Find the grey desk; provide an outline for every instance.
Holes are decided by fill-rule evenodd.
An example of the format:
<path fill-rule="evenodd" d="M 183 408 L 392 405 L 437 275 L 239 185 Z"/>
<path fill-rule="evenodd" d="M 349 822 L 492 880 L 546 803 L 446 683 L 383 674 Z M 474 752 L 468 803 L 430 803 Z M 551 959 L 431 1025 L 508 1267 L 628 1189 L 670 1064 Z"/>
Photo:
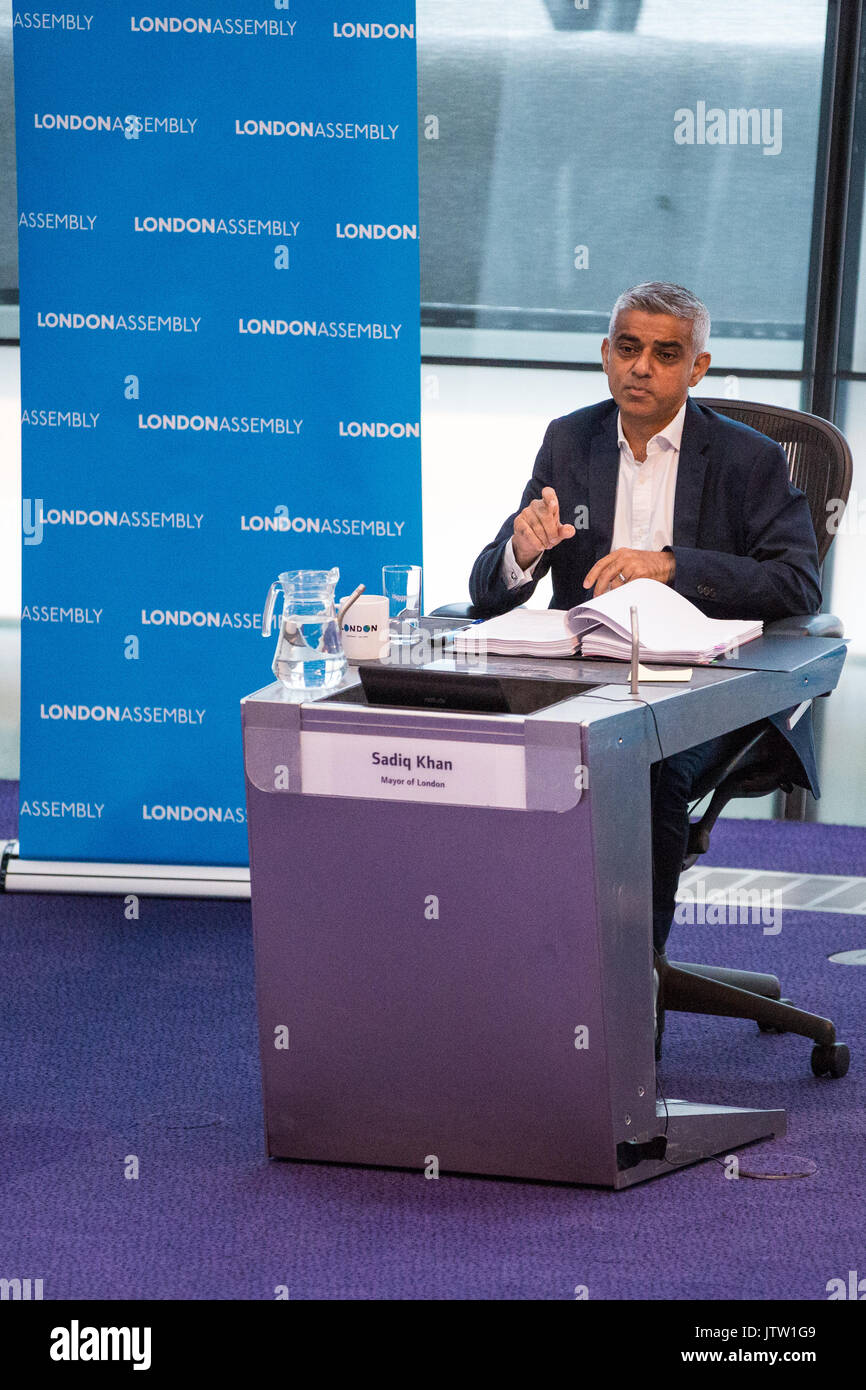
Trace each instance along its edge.
<path fill-rule="evenodd" d="M 576 683 L 577 694 L 555 687 L 559 702 L 525 717 L 368 707 L 353 670 L 334 697 L 297 703 L 275 684 L 243 700 L 256 973 L 268 1153 L 286 1158 L 401 1166 L 594 1184 L 618 1188 L 785 1129 L 785 1112 L 656 1100 L 651 943 L 650 765 L 659 758 L 834 689 L 844 660 L 843 643 L 800 638 L 777 669 L 696 668 L 690 685 L 642 685 L 640 703 L 631 700 L 619 663 L 490 659 L 489 672 Z"/>

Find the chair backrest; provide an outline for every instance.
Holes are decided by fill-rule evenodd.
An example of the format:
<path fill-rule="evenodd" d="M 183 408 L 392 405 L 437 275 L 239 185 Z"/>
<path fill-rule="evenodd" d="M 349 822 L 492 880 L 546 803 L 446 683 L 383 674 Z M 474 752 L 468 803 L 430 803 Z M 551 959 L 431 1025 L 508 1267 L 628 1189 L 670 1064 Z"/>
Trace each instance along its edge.
<path fill-rule="evenodd" d="M 818 544 L 819 561 L 823 563 L 832 542 L 850 491 L 853 467 L 851 451 L 846 439 L 832 423 L 806 412 L 756 403 L 723 399 L 696 397 L 696 403 L 748 425 L 778 442 L 787 455 L 791 480 L 807 497 Z"/>

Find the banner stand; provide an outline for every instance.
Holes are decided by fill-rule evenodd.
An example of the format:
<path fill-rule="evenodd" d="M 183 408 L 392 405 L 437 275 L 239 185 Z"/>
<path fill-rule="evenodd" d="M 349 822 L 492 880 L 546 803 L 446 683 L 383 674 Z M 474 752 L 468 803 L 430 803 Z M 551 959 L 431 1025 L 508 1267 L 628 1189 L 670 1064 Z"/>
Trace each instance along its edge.
<path fill-rule="evenodd" d="M 205 0 L 175 14 L 151 13 L 136 0 L 93 0 L 86 16 L 49 2 L 46 15 L 14 14 L 20 287 L 23 577 L 19 855 L 9 855 L 5 883 L 86 892 L 123 891 L 134 882 L 145 892 L 232 894 L 225 865 L 237 866 L 246 896 L 248 843 L 237 704 L 267 679 L 274 647 L 261 641 L 262 602 L 275 576 L 287 570 L 340 569 L 340 598 L 360 585 L 380 593 L 383 565 L 422 563 L 417 73 L 414 0 L 367 0 L 357 24 L 357 0 L 239 0 L 232 6 Z"/>
<path fill-rule="evenodd" d="M 206 898 L 238 900 L 250 900 L 249 869 L 242 867 L 134 864 L 21 859 L 18 854 L 18 841 L 13 840 L 0 844 L 0 892 L 40 892 Z"/>

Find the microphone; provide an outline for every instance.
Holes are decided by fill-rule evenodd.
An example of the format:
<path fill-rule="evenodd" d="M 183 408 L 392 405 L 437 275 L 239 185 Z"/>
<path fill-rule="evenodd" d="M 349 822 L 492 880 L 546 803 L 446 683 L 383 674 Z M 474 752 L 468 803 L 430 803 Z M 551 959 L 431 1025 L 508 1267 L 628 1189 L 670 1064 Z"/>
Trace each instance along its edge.
<path fill-rule="evenodd" d="M 631 645 L 630 686 L 632 698 L 639 698 L 638 680 L 639 650 L 638 610 L 633 604 L 630 608 Z"/>

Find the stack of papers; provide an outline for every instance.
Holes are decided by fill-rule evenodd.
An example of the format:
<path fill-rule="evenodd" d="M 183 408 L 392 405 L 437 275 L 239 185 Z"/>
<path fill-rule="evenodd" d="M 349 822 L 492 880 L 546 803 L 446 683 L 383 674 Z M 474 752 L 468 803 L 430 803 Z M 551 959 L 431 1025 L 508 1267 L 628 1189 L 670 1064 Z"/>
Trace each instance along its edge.
<path fill-rule="evenodd" d="M 706 665 L 720 655 L 733 655 L 737 648 L 761 635 L 763 622 L 709 619 L 691 602 L 671 588 L 655 580 L 637 579 L 568 610 L 520 608 L 465 629 L 455 638 L 454 653 L 470 655 L 522 655 L 549 657 L 581 655 L 588 657 L 629 660 L 631 656 L 631 606 L 637 608 L 640 661 Z"/>
<path fill-rule="evenodd" d="M 566 626 L 566 611 L 553 609 L 534 609 L 519 607 L 507 613 L 465 629 L 455 639 L 453 650 L 456 654 L 475 655 L 526 655 L 542 657 L 571 656 L 576 652 L 578 639 Z"/>
<path fill-rule="evenodd" d="M 581 655 L 628 660 L 631 654 L 631 606 L 637 608 L 640 660 L 694 664 L 706 664 L 721 655 L 732 655 L 737 648 L 761 635 L 763 627 L 762 621 L 739 621 L 708 618 L 692 603 L 667 585 L 642 577 L 572 608 L 567 615 L 568 628 L 579 638 Z"/>

